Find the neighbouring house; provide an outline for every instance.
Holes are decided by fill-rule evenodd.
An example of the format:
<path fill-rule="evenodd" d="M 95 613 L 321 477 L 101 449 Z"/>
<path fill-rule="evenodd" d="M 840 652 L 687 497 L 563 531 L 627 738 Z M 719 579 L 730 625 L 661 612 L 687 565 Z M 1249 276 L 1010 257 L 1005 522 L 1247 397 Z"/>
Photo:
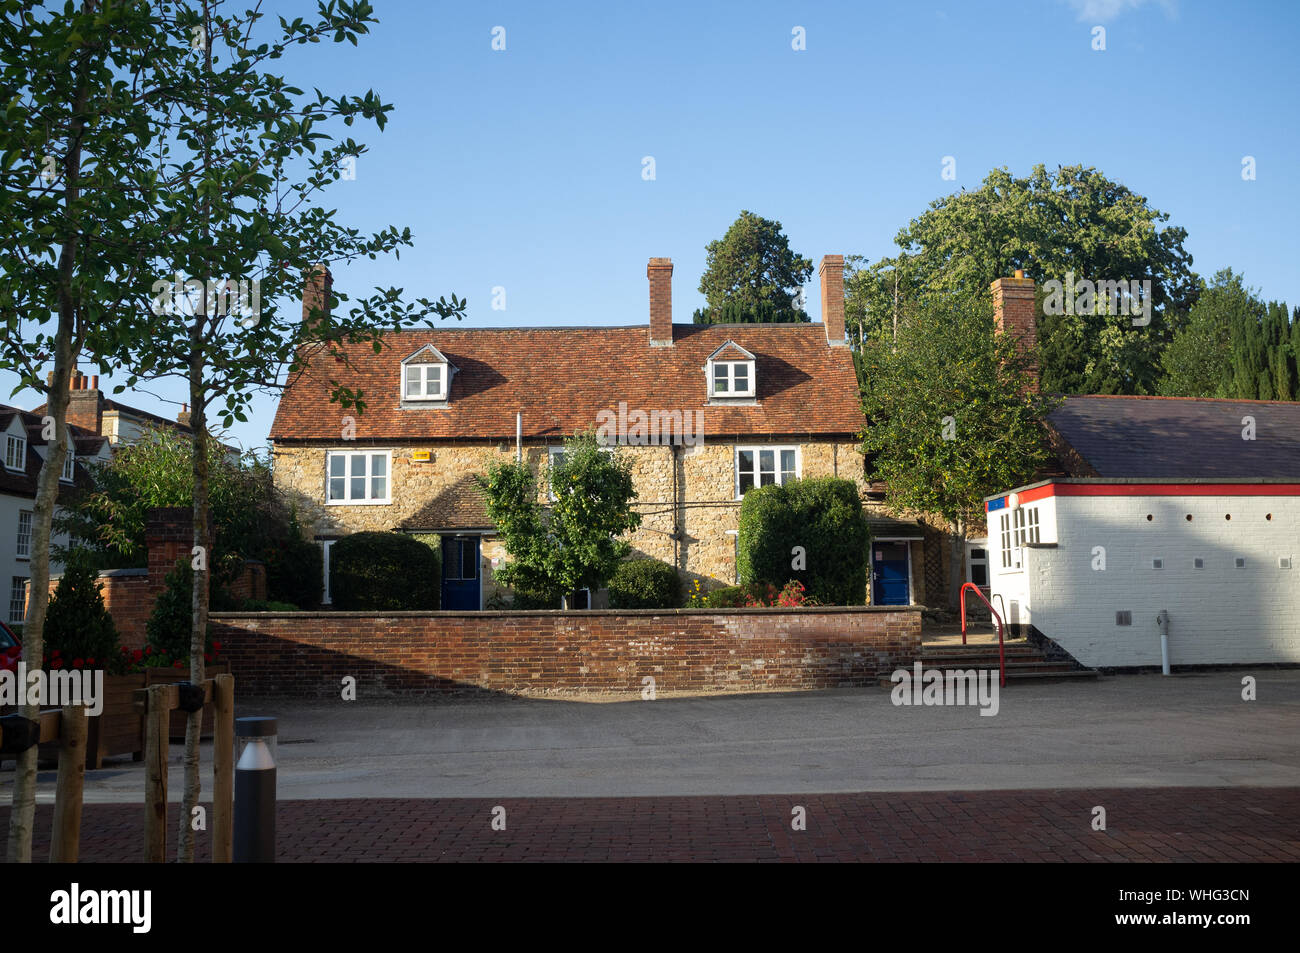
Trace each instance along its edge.
<path fill-rule="evenodd" d="M 1158 615 L 1167 612 L 1170 662 L 1175 665 L 1300 662 L 1300 580 L 1295 563 L 1300 547 L 1300 403 L 1157 397 L 1081 396 L 1067 398 L 1046 420 L 1064 474 L 989 497 L 986 503 L 992 546 L 991 586 L 994 604 L 1012 625 L 1053 642 L 1086 666 L 1109 668 L 1157 666 L 1162 663 Z"/>
<path fill-rule="evenodd" d="M 441 605 L 448 609 L 480 609 L 499 593 L 493 570 L 506 558 L 474 478 L 495 463 L 522 457 L 544 477 L 569 435 L 585 429 L 616 428 L 622 453 L 630 455 L 642 525 L 629 539 L 637 556 L 657 558 L 710 587 L 735 584 L 738 509 L 747 488 L 799 478 L 838 475 L 867 490 L 858 438 L 864 424 L 852 357 L 844 336 L 843 256 L 827 255 L 820 264 L 823 323 L 698 325 L 672 323 L 672 261 L 653 257 L 648 264 L 650 323 L 631 326 L 423 330 L 389 335 L 380 354 L 363 344 L 349 348 L 348 384 L 365 392 L 364 414 L 330 403 L 328 381 L 344 370 L 323 348 L 308 354 L 305 369 L 283 392 L 271 432 L 275 479 L 325 553 L 324 601 L 328 603 L 329 548 L 341 536 L 370 529 L 430 536 L 442 549 Z M 920 525 L 875 514 L 875 553 L 888 571 L 888 587 L 874 587 L 878 601 L 904 605 L 921 601 Z M 322 268 L 304 290 L 304 316 L 329 302 L 330 278 Z M 580 595 L 579 605 L 601 606 L 602 593 Z"/>
<path fill-rule="evenodd" d="M 49 448 L 43 415 L 0 404 L 0 449 L 3 453 L 3 465 L 0 469 L 0 581 L 3 585 L 4 602 L 0 609 L 9 624 L 22 624 L 25 619 L 30 577 L 29 564 L 33 540 L 34 511 L 38 477 Z M 68 424 L 68 451 L 60 481 L 60 493 L 89 486 L 90 476 L 86 468 L 88 462 L 107 459 L 110 452 L 107 438 L 75 424 Z M 67 539 L 56 533 L 52 541 L 57 544 L 66 544 Z M 60 572 L 61 565 L 52 561 L 51 572 Z"/>

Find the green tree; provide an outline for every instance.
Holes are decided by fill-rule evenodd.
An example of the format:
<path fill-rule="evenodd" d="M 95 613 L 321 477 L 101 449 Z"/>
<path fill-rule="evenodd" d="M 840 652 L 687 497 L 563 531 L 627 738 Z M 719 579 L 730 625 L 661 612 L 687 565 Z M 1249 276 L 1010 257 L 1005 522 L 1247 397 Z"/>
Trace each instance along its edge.
<path fill-rule="evenodd" d="M 631 510 L 636 494 L 628 461 L 598 445 L 594 432 L 586 432 L 566 441 L 563 456 L 549 468 L 547 481 L 553 501 L 546 507 L 539 500 L 537 478 L 525 462 L 496 464 L 480 482 L 487 499 L 487 512 L 512 560 L 496 572 L 496 579 L 515 590 L 542 595 L 554 601 L 584 587 L 593 591 L 606 585 L 630 551 L 630 545 L 619 537 L 640 526 L 640 516 Z"/>
<path fill-rule="evenodd" d="M 392 108 L 373 93 L 335 97 L 318 90 L 308 95 L 266 67 L 299 44 L 357 42 L 375 20 L 367 0 L 321 4 L 312 18 L 280 19 L 276 36 L 262 43 L 259 9 L 225 15 L 222 0 L 102 4 L 87 0 L 78 8 L 10 4 L 12 16 L 1 21 L 4 77 L 20 103 L 9 108 L 7 127 L 22 126 L 25 136 L 7 143 L 4 163 L 22 171 L 15 181 L 36 182 L 46 153 L 56 156 L 61 200 L 5 201 L 1 233 L 36 235 L 46 249 L 19 248 L 22 268 L 5 269 L 5 280 L 29 294 L 19 307 L 12 286 L 1 300 L 7 326 L 46 319 L 54 303 L 59 316 L 49 406 L 60 425 L 77 328 L 85 324 L 91 353 L 129 371 L 123 389 L 145 380 L 174 374 L 188 383 L 193 427 L 194 545 L 200 555 L 192 592 L 190 679 L 203 680 L 203 644 L 209 600 L 209 416 L 244 421 L 250 400 L 302 372 L 308 355 L 323 348 L 333 351 L 341 376 L 349 364 L 343 342 L 364 342 L 382 350 L 384 327 L 401 328 L 426 319 L 463 315 L 463 300 L 403 302 L 400 289 L 381 289 L 342 312 L 346 294 L 323 294 L 304 323 L 297 309 L 298 294 L 318 263 L 374 258 L 412 244 L 409 231 L 390 227 L 368 236 L 340 224 L 319 194 L 366 151 L 354 139 L 336 139 L 333 126 L 367 120 L 382 129 Z M 189 819 L 199 794 L 198 743 L 202 713 L 193 713 L 187 727 L 178 859 L 193 859 L 194 834 Z M 331 394 L 343 408 L 364 409 L 364 396 L 330 379 Z M 55 252 L 57 268 L 31 271 L 26 263 Z M 12 814 L 11 829 L 30 830 L 27 807 Z M 15 805 L 33 797 L 21 768 Z M 62 450 L 46 462 L 56 481 Z"/>
<path fill-rule="evenodd" d="M 1162 356 L 1159 392 L 1167 396 L 1234 397 L 1232 348 L 1234 332 L 1244 341 L 1245 329 L 1258 324 L 1264 310 L 1254 291 L 1244 284 L 1243 276 L 1228 268 L 1218 271 L 1208 283 L 1203 283 L 1196 302 L 1180 325 Z"/>
<path fill-rule="evenodd" d="M 153 267 L 132 242 L 132 209 L 144 201 L 150 187 L 150 153 L 156 134 L 148 100 L 157 90 L 139 83 L 141 66 L 152 52 L 148 42 L 154 13 L 147 4 L 82 1 L 50 5 L 5 0 L 0 6 L 0 93 L 7 109 L 0 131 L 0 246 L 4 262 L 0 277 L 0 366 L 18 374 L 18 389 L 28 387 L 47 394 L 44 428 L 50 446 L 39 476 L 33 516 L 29 606 L 24 628 L 25 651 L 30 658 L 42 658 L 49 589 L 51 527 L 65 453 L 69 378 L 81 353 L 109 366 L 139 331 L 130 321 L 136 310 L 129 293 Z M 30 862 L 38 751 L 32 747 L 18 756 L 9 823 L 8 861 Z M 24 717 L 37 718 L 37 704 L 22 706 Z M 48 386 L 44 370 L 53 364 Z"/>
<path fill-rule="evenodd" d="M 706 268 L 698 289 L 706 297 L 707 307 L 695 312 L 694 323 L 804 322 L 811 320 L 802 307 L 799 293 L 812 272 L 812 261 L 793 252 L 779 222 L 765 219 L 748 211 L 742 211 L 723 237 L 707 244 Z"/>
<path fill-rule="evenodd" d="M 1039 333 L 1042 384 L 1046 390 L 1063 392 L 1150 393 L 1158 376 L 1158 358 L 1175 318 L 1189 309 L 1197 292 L 1189 254 L 1184 250 L 1185 229 L 1163 225 L 1169 216 L 1151 206 L 1147 199 L 1090 168 L 1075 165 L 1050 172 L 1041 164 L 1021 179 L 1000 168 L 990 172 L 979 189 L 942 197 L 900 231 L 895 240 L 901 253 L 856 269 L 846 284 L 846 316 L 855 337 L 892 336 L 896 315 L 906 321 L 908 307 L 923 307 L 927 296 L 956 291 L 985 295 L 991 282 L 1020 268 L 1041 283 L 1053 279 L 1064 282 L 1069 272 L 1075 280 L 1151 280 L 1153 309 L 1150 326 L 1134 326 L 1129 315 L 1064 315 L 1041 321 Z"/>
<path fill-rule="evenodd" d="M 953 292 L 927 296 L 913 319 L 900 328 L 897 343 L 868 340 L 859 357 L 866 425 L 862 444 L 870 476 L 887 484 L 886 506 L 896 512 L 922 512 L 940 515 L 948 522 L 953 567 L 961 566 L 968 526 L 983 519 L 983 497 L 1029 481 L 1047 457 L 1041 420 L 1053 403 L 1034 388 L 1026 357 L 1011 336 L 994 333 L 992 309 L 987 293 L 974 296 Z M 955 567 L 950 577 L 949 604 L 956 607 L 961 578 Z"/>

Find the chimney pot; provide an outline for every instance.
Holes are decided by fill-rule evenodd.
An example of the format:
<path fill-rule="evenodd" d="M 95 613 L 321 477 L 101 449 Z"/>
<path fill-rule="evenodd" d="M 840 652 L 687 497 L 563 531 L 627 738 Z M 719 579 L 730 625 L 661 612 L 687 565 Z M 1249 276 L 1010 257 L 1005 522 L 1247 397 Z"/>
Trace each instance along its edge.
<path fill-rule="evenodd" d="M 845 309 L 843 285 L 844 258 L 842 254 L 828 254 L 823 257 L 819 266 L 819 277 L 821 288 L 821 314 L 827 341 L 829 346 L 847 346 L 845 330 Z"/>
<path fill-rule="evenodd" d="M 673 345 L 672 304 L 672 281 L 673 265 L 670 258 L 650 258 L 646 270 L 649 283 L 649 300 L 650 318 L 649 341 L 651 347 L 668 346 Z"/>

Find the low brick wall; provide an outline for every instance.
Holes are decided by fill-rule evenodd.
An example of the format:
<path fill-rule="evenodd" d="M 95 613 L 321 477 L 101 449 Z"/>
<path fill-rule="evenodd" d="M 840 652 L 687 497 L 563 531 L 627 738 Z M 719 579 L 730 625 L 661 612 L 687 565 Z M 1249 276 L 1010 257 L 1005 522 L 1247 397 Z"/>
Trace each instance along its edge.
<path fill-rule="evenodd" d="M 656 692 L 789 691 L 872 684 L 897 667 L 910 667 L 920 650 L 920 607 L 761 609 L 590 611 L 351 613 L 214 613 L 211 618 L 224 658 L 230 661 L 240 695 L 339 696 L 344 676 L 356 677 L 358 698 L 380 695 L 488 692 L 519 694 L 641 693 L 643 677 L 654 676 Z"/>

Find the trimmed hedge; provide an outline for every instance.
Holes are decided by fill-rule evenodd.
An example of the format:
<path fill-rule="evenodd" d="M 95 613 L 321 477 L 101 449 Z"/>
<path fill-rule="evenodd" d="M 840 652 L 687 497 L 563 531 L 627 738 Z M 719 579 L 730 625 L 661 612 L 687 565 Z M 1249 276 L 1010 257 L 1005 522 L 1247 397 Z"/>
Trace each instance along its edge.
<path fill-rule="evenodd" d="M 861 605 L 865 603 L 871 537 L 857 488 L 851 480 L 825 477 L 769 485 L 747 491 L 742 502 L 739 521 L 738 573 L 742 583 L 765 582 L 780 587 L 793 578 L 802 583 L 811 598 L 824 605 Z M 801 564 L 793 548 L 797 546 L 805 550 Z"/>
<path fill-rule="evenodd" d="M 299 538 L 291 537 L 267 548 L 263 556 L 266 572 L 267 601 L 290 603 L 298 607 L 309 608 L 319 606 L 322 596 L 323 556 L 320 544 Z"/>
<path fill-rule="evenodd" d="M 675 568 L 659 560 L 648 559 L 627 560 L 619 565 L 608 584 L 610 607 L 614 609 L 655 609 L 676 608 L 680 606 L 682 597 L 681 580 Z"/>
<path fill-rule="evenodd" d="M 331 547 L 330 588 L 333 607 L 342 610 L 430 610 L 439 608 L 441 580 L 440 551 L 406 533 L 362 532 L 341 538 Z"/>

